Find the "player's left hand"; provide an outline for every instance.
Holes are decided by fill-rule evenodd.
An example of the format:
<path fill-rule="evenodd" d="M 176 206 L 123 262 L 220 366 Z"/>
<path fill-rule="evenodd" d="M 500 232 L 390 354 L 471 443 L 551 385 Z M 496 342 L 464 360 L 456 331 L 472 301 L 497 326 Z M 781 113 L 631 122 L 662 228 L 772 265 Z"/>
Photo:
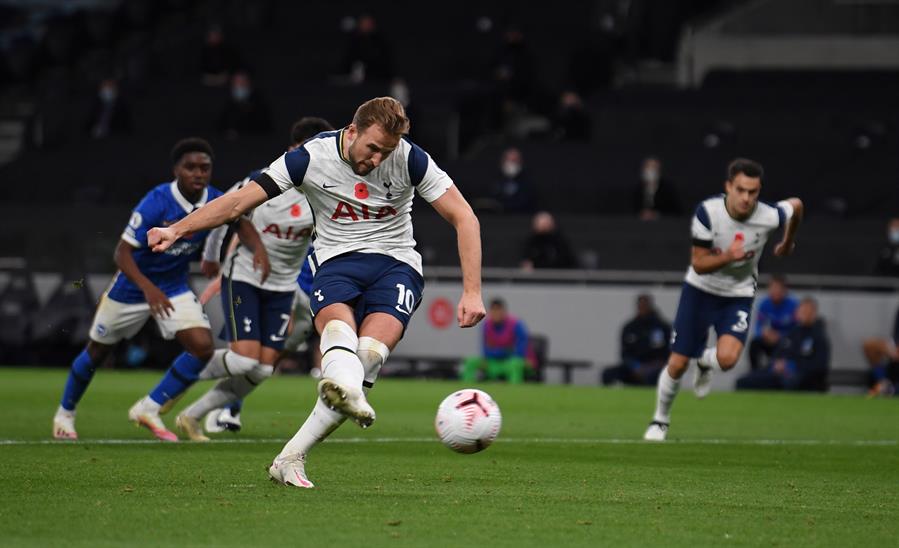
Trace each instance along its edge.
<path fill-rule="evenodd" d="M 795 241 L 782 241 L 776 245 L 774 251 L 775 256 L 782 257 L 790 255 L 794 252 L 795 248 Z"/>
<path fill-rule="evenodd" d="M 200 268 L 204 276 L 211 279 L 218 275 L 220 268 L 220 264 L 217 262 L 202 260 Z"/>
<path fill-rule="evenodd" d="M 486 310 L 480 295 L 470 295 L 464 294 L 459 302 L 457 309 L 457 320 L 460 327 L 465 328 L 477 325 L 486 315 Z"/>
<path fill-rule="evenodd" d="M 271 268 L 268 256 L 266 250 L 260 245 L 259 248 L 254 252 L 253 261 L 254 271 L 261 273 L 261 283 L 265 283 L 270 273 Z"/>
<path fill-rule="evenodd" d="M 148 247 L 154 252 L 163 252 L 178 240 L 174 232 L 171 227 L 153 227 L 147 233 Z"/>

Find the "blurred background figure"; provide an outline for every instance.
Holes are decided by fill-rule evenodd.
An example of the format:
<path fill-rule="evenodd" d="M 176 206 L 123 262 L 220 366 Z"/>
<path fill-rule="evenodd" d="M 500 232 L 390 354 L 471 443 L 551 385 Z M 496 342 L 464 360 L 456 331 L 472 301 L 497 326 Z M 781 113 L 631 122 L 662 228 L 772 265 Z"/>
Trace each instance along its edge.
<path fill-rule="evenodd" d="M 605 385 L 621 384 L 638 385 L 655 385 L 662 368 L 666 365 L 670 349 L 671 326 L 656 310 L 652 296 L 648 294 L 640 294 L 636 301 L 636 315 L 623 326 L 620 339 L 621 363 L 603 370 L 601 382 Z"/>
<path fill-rule="evenodd" d="M 505 302 L 497 297 L 489 305 L 488 316 L 482 324 L 482 352 L 480 356 L 467 358 L 462 365 L 461 380 L 468 382 L 476 382 L 481 374 L 485 380 L 506 380 L 510 383 L 517 384 L 524 382 L 526 371 L 533 368 L 533 361 L 529 355 L 528 330 L 523 321 L 509 314 Z"/>
<path fill-rule="evenodd" d="M 890 276 L 899 277 L 899 217 L 895 217 L 888 220 L 886 233 L 887 241 L 882 247 L 879 253 L 877 262 L 874 269 L 874 274 L 884 276 Z"/>
<path fill-rule="evenodd" d="M 566 236 L 560 232 L 556 225 L 555 219 L 551 213 L 542 211 L 535 214 L 532 220 L 532 229 L 525 245 L 521 267 L 525 270 L 541 269 L 545 268 L 552 269 L 560 269 L 575 268 L 579 265 Z"/>
<path fill-rule="evenodd" d="M 358 84 L 365 82 L 388 82 L 394 75 L 393 46 L 385 35 L 379 31 L 377 21 L 373 15 L 365 14 L 356 19 L 354 29 L 350 32 L 341 66 L 341 74 L 348 78 L 349 83 Z"/>
<path fill-rule="evenodd" d="M 756 312 L 756 322 L 754 335 L 749 345 L 749 356 L 752 370 L 758 370 L 765 369 L 780 340 L 788 334 L 797 323 L 796 312 L 799 302 L 789 294 L 785 276 L 779 275 L 773 275 L 769 283 L 767 294 L 759 303 Z"/>
<path fill-rule="evenodd" d="M 200 66 L 202 83 L 208 86 L 222 86 L 227 83 L 232 72 L 237 69 L 240 62 L 239 56 L 235 48 L 226 40 L 221 25 L 211 25 L 206 33 L 204 43 L 200 52 Z"/>
<path fill-rule="evenodd" d="M 502 153 L 500 158 L 498 179 L 491 185 L 487 199 L 478 200 L 476 204 L 479 209 L 504 213 L 533 213 L 535 200 L 533 186 L 527 175 L 522 152 L 517 147 L 508 147 Z"/>
<path fill-rule="evenodd" d="M 895 394 L 895 383 L 899 381 L 899 308 L 897 308 L 892 328 L 892 336 L 883 338 L 869 338 L 864 341 L 862 347 L 866 360 L 870 368 L 870 381 L 869 396 L 891 396 Z"/>
<path fill-rule="evenodd" d="M 95 139 L 102 139 L 113 136 L 131 135 L 133 127 L 132 111 L 120 94 L 118 80 L 114 77 L 105 77 L 98 86 L 97 92 L 92 101 L 87 120 L 87 129 L 90 136 Z"/>
<path fill-rule="evenodd" d="M 681 201 L 674 183 L 662 176 L 662 162 L 657 157 L 647 157 L 642 162 L 639 183 L 634 187 L 633 198 L 633 209 L 641 220 L 655 220 L 663 216 L 678 216 L 682 214 Z"/>
<path fill-rule="evenodd" d="M 247 72 L 239 71 L 234 73 L 231 79 L 230 95 L 219 117 L 218 129 L 230 139 L 235 139 L 243 135 L 263 134 L 271 131 L 272 127 L 271 114 L 268 104 L 257 90 L 253 86 L 252 80 Z"/>
<path fill-rule="evenodd" d="M 774 354 L 772 363 L 767 368 L 753 371 L 737 380 L 736 389 L 741 390 L 746 389 L 826 391 L 828 387 L 827 379 L 830 366 L 831 345 L 822 319 L 818 317 L 817 303 L 814 299 L 807 297 L 801 300 L 796 311 L 796 324 L 780 342 Z"/>
<path fill-rule="evenodd" d="M 560 95 L 555 120 L 555 135 L 557 139 L 564 141 L 575 141 L 590 142 L 592 130 L 592 120 L 584 105 L 582 98 L 575 91 L 565 91 Z"/>

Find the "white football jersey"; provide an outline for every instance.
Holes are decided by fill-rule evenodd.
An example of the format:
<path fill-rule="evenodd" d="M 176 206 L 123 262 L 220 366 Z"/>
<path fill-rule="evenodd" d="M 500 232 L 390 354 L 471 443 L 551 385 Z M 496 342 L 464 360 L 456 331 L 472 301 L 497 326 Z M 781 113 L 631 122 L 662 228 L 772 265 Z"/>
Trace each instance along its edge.
<path fill-rule="evenodd" d="M 233 280 L 241 281 L 266 290 L 284 292 L 292 292 L 296 290 L 297 278 L 312 238 L 314 217 L 308 202 L 303 194 L 295 190 L 291 190 L 256 207 L 248 217 L 257 231 L 267 252 L 271 269 L 269 276 L 264 283 L 260 282 L 261 274 L 253 268 L 253 251 L 241 244 L 227 256 L 222 266 L 222 274 Z M 222 232 L 210 235 L 204 254 L 206 260 L 216 260 L 227 226 L 215 230 Z M 234 185 L 228 192 L 239 189 L 248 182 L 249 178 Z"/>
<path fill-rule="evenodd" d="M 793 207 L 789 201 L 781 201 L 775 205 L 759 202 L 754 212 L 744 221 L 739 221 L 731 217 L 725 207 L 725 195 L 721 194 L 707 199 L 700 203 L 692 220 L 692 237 L 694 246 L 706 247 L 718 252 L 728 249 L 738 233 L 742 233 L 747 254 L 745 259 L 731 263 L 717 271 L 705 274 L 698 274 L 690 265 L 686 275 L 686 282 L 711 294 L 728 297 L 754 297 L 757 285 L 758 265 L 762 251 L 771 233 L 784 226 L 793 214 Z"/>
<path fill-rule="evenodd" d="M 264 171 L 284 193 L 295 187 L 307 196 L 315 217 L 314 262 L 319 265 L 331 258 L 347 252 L 377 253 L 391 256 L 413 267 L 417 272 L 422 273 L 421 257 L 415 249 L 411 214 L 414 191 L 430 203 L 443 195 L 452 185 L 452 181 L 421 148 L 404 139 L 387 159 L 365 176 L 355 174 L 350 165 L 342 156 L 341 143 L 344 130 L 320 134 L 300 147 L 281 156 Z"/>

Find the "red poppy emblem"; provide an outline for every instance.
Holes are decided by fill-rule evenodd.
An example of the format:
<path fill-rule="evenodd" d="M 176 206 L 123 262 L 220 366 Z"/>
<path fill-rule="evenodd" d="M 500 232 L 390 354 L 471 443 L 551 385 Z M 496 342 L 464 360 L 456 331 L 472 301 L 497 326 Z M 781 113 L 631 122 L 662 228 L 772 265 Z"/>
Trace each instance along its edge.
<path fill-rule="evenodd" d="M 290 213 L 292 217 L 300 217 L 300 216 L 302 212 L 301 208 L 299 204 L 295 204 L 290 208 Z"/>
<path fill-rule="evenodd" d="M 359 199 L 367 199 L 369 196 L 369 191 L 367 186 L 365 182 L 360 182 L 355 185 L 355 197 Z"/>

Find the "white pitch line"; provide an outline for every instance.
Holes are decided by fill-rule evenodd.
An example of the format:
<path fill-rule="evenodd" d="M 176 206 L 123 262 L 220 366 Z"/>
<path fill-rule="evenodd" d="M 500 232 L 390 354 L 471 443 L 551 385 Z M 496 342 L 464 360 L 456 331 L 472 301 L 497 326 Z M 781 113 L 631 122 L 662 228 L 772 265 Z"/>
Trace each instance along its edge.
<path fill-rule="evenodd" d="M 824 440 L 806 439 L 788 440 L 766 439 L 674 439 L 664 443 L 680 445 L 692 444 L 705 445 L 810 446 L 899 446 L 899 440 Z M 501 438 L 495 443 L 537 444 L 656 445 L 639 439 L 621 438 Z M 0 446 L 61 445 L 167 445 L 163 442 L 151 439 L 85 439 L 77 441 L 0 439 Z M 354 437 L 352 438 L 332 438 L 325 442 L 329 444 L 365 444 L 370 443 L 379 444 L 402 443 L 439 443 L 435 437 L 378 437 L 372 438 Z M 197 445 L 221 444 L 284 443 L 287 438 L 236 438 L 213 439 L 209 442 Z"/>

